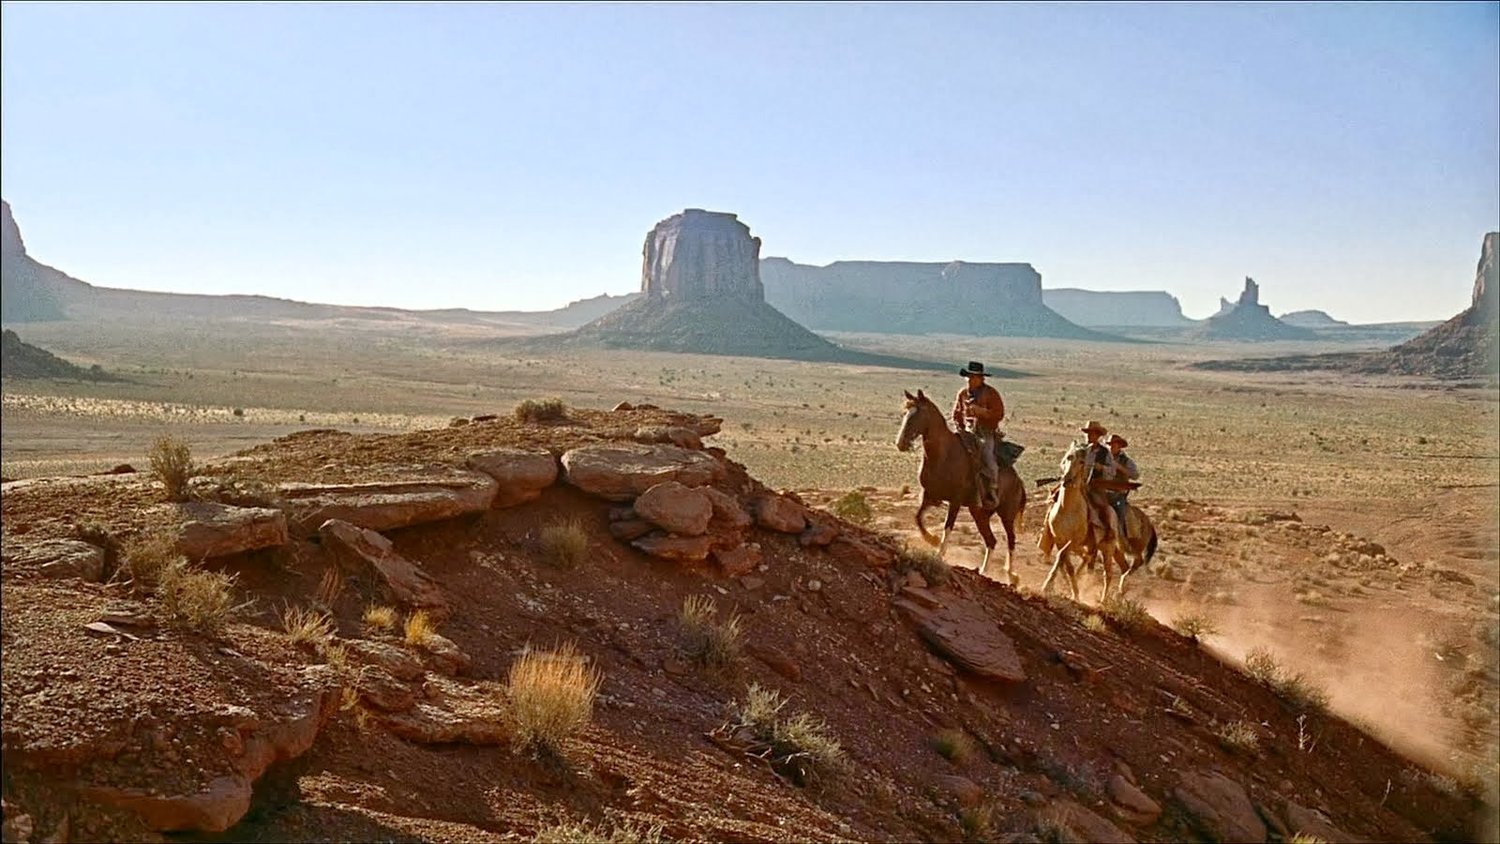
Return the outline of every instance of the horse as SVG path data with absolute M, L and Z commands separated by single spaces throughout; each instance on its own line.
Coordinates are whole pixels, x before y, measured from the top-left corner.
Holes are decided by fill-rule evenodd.
M 1115 530 L 1110 530 L 1104 539 L 1097 536 L 1090 523 L 1085 473 L 1086 444 L 1074 443 L 1065 454 L 1061 464 L 1061 491 L 1046 513 L 1039 543 L 1044 559 L 1055 556 L 1050 570 L 1042 585 L 1042 592 L 1047 593 L 1060 567 L 1069 579 L 1073 599 L 1078 601 L 1079 593 L 1074 566 L 1068 558 L 1070 554 L 1078 554 L 1081 561 L 1088 561 L 1097 554 L 1101 557 L 1104 568 L 1104 581 L 1100 602 L 1107 601 L 1112 574 L 1111 562 L 1117 562 L 1123 572 L 1125 568 L 1124 553 Z M 1110 513 L 1111 526 L 1115 517 Z
M 1119 594 L 1123 596 L 1126 589 L 1126 579 L 1129 574 L 1148 565 L 1157 551 L 1159 538 L 1151 518 L 1140 508 L 1127 502 L 1127 531 L 1122 543 L 1124 555 L 1132 559 L 1129 567 L 1123 567 L 1118 586 Z M 1096 548 L 1089 556 L 1084 567 L 1091 570 L 1095 563 L 1095 559 L 1098 553 Z
M 1025 487 L 1012 465 L 999 466 L 997 482 L 998 504 L 993 510 L 971 504 L 978 499 L 979 487 L 970 455 L 964 447 L 959 434 L 949 428 L 946 415 L 920 389 L 915 396 L 905 391 L 904 413 L 896 442 L 897 450 L 910 451 L 914 439 L 921 437 L 924 451 L 919 477 L 922 494 L 915 516 L 916 525 L 925 542 L 938 547 L 940 558 L 945 552 L 948 539 L 961 507 L 967 508 L 987 548 L 978 570 L 982 576 L 996 544 L 996 538 L 990 526 L 991 516 L 998 514 L 1007 536 L 1005 567 L 1006 582 L 1014 588 L 1020 580 L 1011 570 L 1016 536 L 1023 519 L 1026 499 Z M 929 533 L 923 521 L 924 510 L 946 501 L 948 509 L 941 539 Z

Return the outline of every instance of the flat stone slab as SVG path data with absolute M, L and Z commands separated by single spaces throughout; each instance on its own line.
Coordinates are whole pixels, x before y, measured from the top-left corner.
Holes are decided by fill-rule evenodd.
M 1267 829 L 1242 785 L 1215 771 L 1186 773 L 1172 795 L 1196 827 L 1214 841 L 1262 844 L 1267 840 Z
M 65 539 L 38 540 L 30 542 L 21 538 L 5 537 L 1 554 L 4 566 L 35 570 L 48 578 L 75 578 L 91 582 L 102 580 L 106 554 L 103 549 L 81 540 Z
M 177 545 L 177 550 L 191 561 L 231 555 L 248 551 L 284 545 L 290 541 L 287 517 L 283 511 L 270 508 L 237 507 L 215 502 L 197 501 L 170 505 L 153 510 L 166 513 L 181 521 Z
M 583 445 L 565 453 L 561 460 L 566 481 L 588 493 L 613 501 L 631 501 L 656 484 L 675 481 L 689 487 L 705 486 L 722 477 L 724 470 L 722 465 L 708 454 L 671 445 L 656 445 L 632 443 Z
M 331 518 L 320 527 L 318 533 L 327 545 L 348 558 L 366 565 L 385 583 L 396 600 L 408 606 L 433 610 L 441 614 L 446 612 L 448 605 L 447 598 L 438 584 L 420 567 L 400 555 L 389 540 L 375 531 Z
M 555 483 L 559 474 L 558 460 L 548 451 L 514 448 L 502 448 L 471 455 L 465 464 L 471 469 L 494 478 L 499 486 L 492 506 L 498 508 L 510 507 L 535 500 L 541 496 L 542 491 Z
M 290 532 L 299 537 L 313 536 L 324 522 L 335 519 L 377 532 L 448 519 L 490 509 L 500 487 L 495 478 L 479 472 L 457 471 L 449 474 L 373 483 L 318 485 L 294 483 L 282 484 L 278 489 L 287 506 Z
M 976 603 L 956 596 L 943 595 L 939 606 L 933 607 L 908 597 L 898 597 L 892 603 L 905 614 L 925 640 L 950 661 L 965 671 L 987 679 L 1014 683 L 1025 682 L 1027 676 L 1012 640 L 1000 631 L 995 621 Z

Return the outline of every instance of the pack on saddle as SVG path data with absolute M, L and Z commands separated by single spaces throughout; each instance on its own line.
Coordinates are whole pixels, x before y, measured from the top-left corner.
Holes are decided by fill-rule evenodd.
M 973 502 L 975 506 L 984 506 L 983 495 L 985 482 L 982 452 L 982 441 L 971 425 L 958 432 L 960 441 L 969 459 L 971 473 L 974 478 L 977 500 Z M 1024 451 L 1026 447 L 1004 440 L 1005 433 L 997 430 L 993 437 L 995 460 L 1001 470 L 1012 467 Z

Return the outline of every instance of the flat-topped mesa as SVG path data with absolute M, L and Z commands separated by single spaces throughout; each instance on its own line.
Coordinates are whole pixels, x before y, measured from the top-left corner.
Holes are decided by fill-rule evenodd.
M 736 214 L 687 209 L 660 222 L 647 234 L 643 250 L 642 292 L 652 299 L 673 301 L 730 299 L 761 303 L 765 297 L 759 271 L 760 238 L 751 236 L 748 226 L 738 220 Z

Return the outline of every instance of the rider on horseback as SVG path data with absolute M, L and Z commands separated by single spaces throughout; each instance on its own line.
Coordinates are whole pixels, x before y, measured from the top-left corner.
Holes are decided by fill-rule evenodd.
M 1118 434 L 1112 434 L 1107 442 L 1113 467 L 1099 476 L 1107 480 L 1122 481 L 1137 481 L 1140 477 L 1140 471 L 1134 460 L 1123 452 L 1128 445 L 1128 441 Z M 1106 491 L 1109 503 L 1119 518 L 1121 538 L 1126 539 L 1128 521 L 1127 517 L 1129 488 Z
M 981 506 L 991 510 L 998 505 L 998 464 L 995 452 L 998 426 L 1005 416 L 1004 404 L 999 392 L 985 382 L 986 374 L 983 363 L 970 361 L 967 367 L 959 370 L 959 374 L 969 379 L 967 385 L 958 392 L 952 413 L 952 417 L 959 431 L 971 429 L 979 443 L 981 456 L 980 471 L 982 495 Z
M 1107 534 L 1113 521 L 1109 517 L 1113 503 L 1108 497 L 1108 492 L 1095 484 L 1096 479 L 1112 483 L 1119 472 L 1111 449 L 1099 440 L 1108 430 L 1096 421 L 1091 420 L 1080 430 L 1086 435 L 1087 445 L 1084 460 L 1084 476 L 1088 484 L 1087 499 L 1090 505 L 1090 522 Z M 1050 501 L 1055 502 L 1061 490 L 1060 483 L 1051 492 Z

